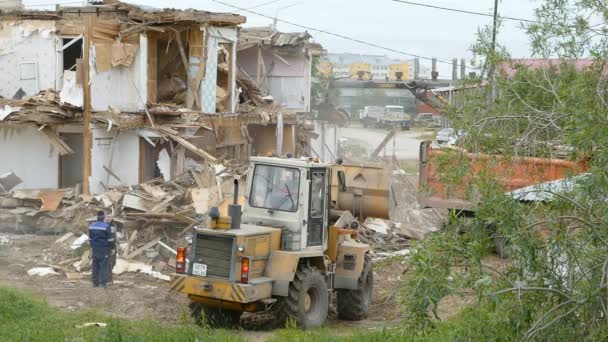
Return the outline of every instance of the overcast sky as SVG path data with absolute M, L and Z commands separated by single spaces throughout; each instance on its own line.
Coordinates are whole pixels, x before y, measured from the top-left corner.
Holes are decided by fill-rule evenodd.
M 280 0 L 264 5 L 273 0 L 219 0 L 238 7 L 249 8 L 253 11 L 272 16 L 278 13 L 278 18 L 300 24 L 340 34 L 404 52 L 451 61 L 452 58 L 471 58 L 470 47 L 479 28 L 492 22 L 492 18 L 426 8 L 399 3 L 389 0 Z M 398 58 L 412 59 L 407 56 L 320 33 L 310 32 L 316 41 L 320 43 L 330 52 L 346 52 L 387 55 Z M 528 38 L 521 29 L 519 22 L 506 20 L 498 37 L 500 44 L 506 45 L 514 57 L 525 57 L 530 55 Z M 130 0 L 126 2 L 157 7 L 193 8 L 217 12 L 235 12 L 235 9 L 209 0 Z M 494 0 L 410 0 L 416 2 L 479 12 L 492 13 Z M 522 18 L 533 18 L 533 10 L 538 4 L 538 0 L 511 0 L 499 2 L 499 11 L 500 15 Z M 248 18 L 245 26 L 262 26 L 271 24 L 272 20 L 249 13 L 240 12 Z M 451 65 L 440 64 L 440 78 L 451 76 Z M 282 31 L 302 31 L 302 29 L 279 22 L 278 29 Z M 36 4 L 53 2 L 49 0 L 25 0 L 25 4 Z M 430 67 L 430 62 L 421 60 L 422 64 Z M 75 0 L 58 0 L 64 2 Z

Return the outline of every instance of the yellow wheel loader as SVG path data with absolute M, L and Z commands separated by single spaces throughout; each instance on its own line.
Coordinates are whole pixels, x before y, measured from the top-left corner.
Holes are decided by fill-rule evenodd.
M 372 292 L 373 276 L 371 260 L 367 254 L 369 246 L 355 241 L 358 225 L 348 211 L 337 212 L 330 206 L 337 201 L 331 199 L 331 177 L 337 177 L 343 189 L 345 176 L 341 165 L 322 164 L 310 159 L 305 160 L 264 157 L 253 157 L 249 170 L 243 205 L 237 204 L 239 182 L 235 180 L 234 203 L 228 207 L 228 216 L 222 217 L 216 207 L 209 211 L 209 222 L 203 227 L 194 227 L 191 246 L 178 248 L 176 271 L 171 278 L 170 287 L 172 291 L 186 293 L 191 301 L 190 306 L 192 318 L 214 326 L 238 324 L 242 312 L 262 312 L 272 315 L 273 326 L 281 326 L 289 318 L 302 328 L 321 327 L 327 317 L 332 295 L 337 295 L 338 318 L 348 320 L 360 320 L 367 317 Z

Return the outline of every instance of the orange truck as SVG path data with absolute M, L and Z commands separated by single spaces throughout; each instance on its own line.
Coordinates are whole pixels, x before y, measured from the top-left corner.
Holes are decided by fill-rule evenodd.
M 528 186 L 561 179 L 585 172 L 588 168 L 586 161 L 575 162 L 559 159 L 524 157 L 498 158 L 494 156 L 464 152 L 452 155 L 455 157 L 451 161 L 445 150 L 431 148 L 431 141 L 423 141 L 420 146 L 419 187 L 418 200 L 422 206 L 427 207 L 450 209 L 462 211 L 474 211 L 480 197 L 479 193 L 469 184 L 474 184 L 484 174 L 494 179 L 504 187 L 505 192 L 520 189 Z M 451 167 L 461 173 L 456 182 L 446 182 L 445 169 Z

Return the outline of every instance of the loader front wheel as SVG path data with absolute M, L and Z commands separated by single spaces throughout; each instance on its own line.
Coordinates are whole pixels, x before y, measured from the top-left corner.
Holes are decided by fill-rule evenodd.
M 338 318 L 344 320 L 357 321 L 367 318 L 372 295 L 373 281 L 373 274 L 371 258 L 366 254 L 362 273 L 358 282 L 359 288 L 356 290 L 351 290 L 341 289 L 337 291 L 337 304 Z
M 197 302 L 190 302 L 190 312 L 191 316 L 198 325 L 202 325 L 206 324 L 212 327 L 234 327 L 238 325 L 242 312 L 238 311 L 226 310 L 218 308 L 209 307 Z
M 318 269 L 308 266 L 301 266 L 294 276 L 294 280 L 290 283 L 289 288 L 288 296 L 284 298 L 277 304 L 279 307 L 277 318 L 282 319 L 291 319 L 300 327 L 306 329 L 318 327 L 324 323 L 328 314 L 329 301 L 327 285 L 324 277 Z

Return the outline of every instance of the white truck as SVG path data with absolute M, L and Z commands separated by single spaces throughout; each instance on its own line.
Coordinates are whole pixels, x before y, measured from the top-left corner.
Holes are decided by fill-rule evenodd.
M 395 105 L 387 105 L 383 107 L 375 106 L 366 106 L 363 111 L 362 116 L 362 120 L 364 127 L 385 128 L 401 128 L 407 130 L 411 129 L 411 116 L 405 113 L 403 106 Z

